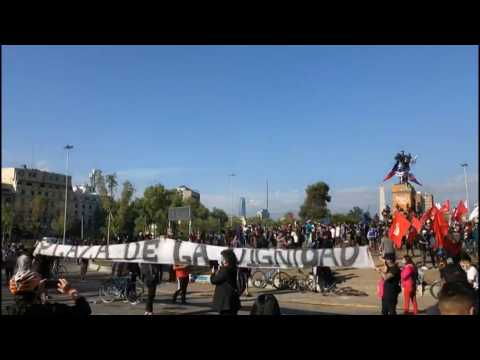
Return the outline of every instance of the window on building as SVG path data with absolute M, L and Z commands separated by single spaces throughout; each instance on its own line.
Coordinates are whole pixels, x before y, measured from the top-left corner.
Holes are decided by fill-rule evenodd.
M 92 207 L 93 206 L 89 205 L 89 209 L 92 209 Z
M 31 195 L 34 196 L 34 191 L 31 191 Z
M 42 188 L 46 186 L 44 184 L 40 184 L 40 188 L 41 186 Z
M 78 208 L 78 206 L 79 205 L 75 204 L 75 208 Z
M 31 182 L 27 182 L 26 185 L 28 186 L 32 186 L 32 183 Z
M 79 214 L 78 213 L 75 209 L 75 215 Z
M 22 181 L 18 181 L 17 184 L 18 185 L 22 185 L 23 184 Z
M 83 203 L 82 208 L 85 209 L 85 204 L 84 205 Z
M 42 194 L 41 191 L 38 191 L 38 195 L 41 195 Z
M 21 194 L 24 195 L 25 194 L 25 190 L 21 190 Z
M 48 192 L 45 192 L 45 196 L 48 197 Z

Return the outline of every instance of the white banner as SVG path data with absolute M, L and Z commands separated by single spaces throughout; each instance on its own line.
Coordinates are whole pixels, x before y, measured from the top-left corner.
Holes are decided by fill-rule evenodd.
M 172 264 L 177 263 L 200 266 L 209 266 L 209 261 L 219 261 L 221 257 L 221 252 L 227 248 L 164 238 L 151 240 L 105 246 L 79 246 L 55 244 L 45 241 L 40 242 L 34 251 L 34 255 L 41 255 L 72 258 L 83 258 L 124 262 Z M 335 268 L 347 267 L 356 268 L 374 268 L 374 263 L 367 246 L 353 247 L 327 249 L 265 249 L 233 248 L 240 267 L 254 268 L 258 267 L 263 268 L 275 267 L 284 268 L 299 268 L 315 266 L 327 266 Z

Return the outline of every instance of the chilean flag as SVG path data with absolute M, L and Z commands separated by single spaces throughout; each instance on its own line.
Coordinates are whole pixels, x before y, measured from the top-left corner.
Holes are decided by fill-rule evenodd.
M 412 173 L 409 173 L 409 181 L 413 182 L 421 186 L 423 186 L 416 178 Z
M 393 177 L 396 173 L 398 169 L 399 162 L 397 161 L 390 172 L 387 174 L 383 180 L 384 181 L 385 181 Z

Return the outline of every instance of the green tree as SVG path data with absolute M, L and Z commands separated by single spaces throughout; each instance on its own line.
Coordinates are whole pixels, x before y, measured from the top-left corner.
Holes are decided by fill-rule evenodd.
M 143 211 L 146 218 L 148 228 L 152 223 L 157 225 L 157 234 L 165 233 L 168 225 L 168 208 L 170 203 L 168 195 L 169 193 L 162 184 L 158 184 L 153 186 L 147 187 L 144 192 L 143 201 Z
M 13 227 L 14 215 L 14 211 L 12 206 L 4 205 L 2 203 L 1 214 L 2 236 L 2 244 L 7 238 L 11 240 L 11 235 Z
M 63 238 L 64 223 L 64 213 L 62 212 L 61 211 L 59 215 L 58 215 L 52 220 L 51 227 L 55 236 L 61 238 Z M 72 218 L 67 216 L 66 229 L 66 231 L 67 235 L 68 233 L 72 227 Z
M 101 170 L 97 170 L 95 173 L 95 183 L 96 189 L 95 189 L 98 193 L 98 194 L 102 196 L 106 196 L 108 195 L 107 190 L 105 179 L 105 178 L 103 175 Z
M 112 173 L 114 174 L 109 174 L 105 176 L 105 182 L 110 194 L 110 196 L 113 200 L 115 191 L 118 185 L 117 177 L 116 173 Z
M 134 186 L 128 181 L 123 182 L 123 188 L 119 202 L 117 214 L 116 218 L 116 222 L 118 225 L 118 230 L 120 235 L 132 237 L 135 229 L 135 210 L 132 202 L 132 198 L 135 191 Z
M 300 209 L 299 216 L 304 220 L 310 219 L 317 221 L 328 216 L 329 212 L 327 208 L 327 202 L 331 201 L 330 195 L 328 194 L 329 190 L 329 186 L 324 182 L 318 182 L 308 186 L 306 190 L 306 198 L 303 204 Z
M 220 209 L 214 207 L 212 211 L 211 212 L 211 217 L 217 222 L 217 226 L 219 229 L 223 229 L 228 222 L 229 218 L 227 214 L 224 210 Z
M 37 239 L 46 229 L 46 225 L 44 222 L 45 215 L 47 207 L 47 201 L 44 197 L 40 195 L 36 195 L 32 201 L 32 210 L 31 215 L 30 230 L 33 236 Z
M 363 218 L 364 211 L 360 208 L 355 206 L 352 210 L 349 211 L 348 216 L 351 222 L 357 223 L 361 221 Z

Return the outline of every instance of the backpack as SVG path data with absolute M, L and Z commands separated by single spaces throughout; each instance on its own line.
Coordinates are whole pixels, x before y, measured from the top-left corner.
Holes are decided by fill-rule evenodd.
M 280 308 L 277 300 L 275 296 L 271 294 L 262 294 L 257 297 L 251 311 L 251 315 L 269 315 L 271 316 L 280 315 Z

